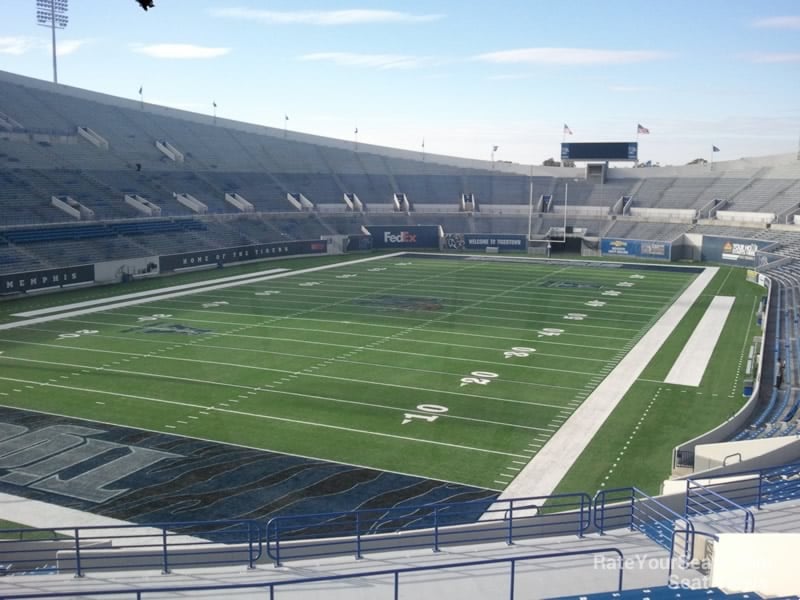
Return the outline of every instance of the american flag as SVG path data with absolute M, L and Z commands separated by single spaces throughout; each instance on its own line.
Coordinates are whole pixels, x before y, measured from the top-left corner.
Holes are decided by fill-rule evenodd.
M 637 127 L 637 134 L 650 134 L 650 130 L 648 128 L 644 127 L 640 124 L 638 124 Z

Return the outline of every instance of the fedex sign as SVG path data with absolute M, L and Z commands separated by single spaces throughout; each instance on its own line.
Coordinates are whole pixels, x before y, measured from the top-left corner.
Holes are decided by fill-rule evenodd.
M 417 235 L 407 231 L 403 231 L 397 234 L 393 234 L 388 231 L 384 231 L 384 243 L 416 244 L 417 240 Z
M 439 248 L 439 226 L 400 226 L 368 226 L 367 228 L 373 240 L 373 247 L 378 248 Z

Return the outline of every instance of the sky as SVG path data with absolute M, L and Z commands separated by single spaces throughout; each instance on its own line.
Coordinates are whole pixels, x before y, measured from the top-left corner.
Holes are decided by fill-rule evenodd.
M 231 119 L 350 140 L 383 145 L 434 153 L 489 160 L 496 145 L 495 159 L 533 165 L 559 155 L 565 124 L 572 132 L 567 142 L 634 141 L 639 123 L 651 132 L 640 136 L 639 160 L 682 165 L 696 158 L 711 158 L 712 145 L 719 148 L 715 161 L 798 151 L 800 136 L 800 2 L 796 0 L 574 0 L 570 2 L 527 0 L 404 0 L 154 0 L 156 6 L 145 13 L 134 0 L 69 0 L 69 24 L 57 34 L 59 83 L 137 100 L 141 86 L 144 101 L 207 114 Z M 53 79 L 49 29 L 36 24 L 36 0 L 0 0 L 0 69 L 48 81 Z

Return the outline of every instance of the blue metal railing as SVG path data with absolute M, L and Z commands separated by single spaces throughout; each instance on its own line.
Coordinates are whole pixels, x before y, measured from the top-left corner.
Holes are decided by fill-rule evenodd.
M 759 509 L 766 504 L 778 502 L 800 497 L 800 463 L 762 469 L 733 471 L 718 475 L 702 476 L 705 488 L 713 490 L 718 494 L 725 497 L 728 501 L 743 507 L 754 506 Z
M 0 530 L 0 544 L 0 564 L 11 564 L 10 573 L 22 573 L 45 569 L 81 576 L 90 571 L 129 569 L 158 569 L 167 574 L 175 566 L 209 567 L 216 566 L 245 565 L 252 569 L 263 553 L 262 530 L 258 522 L 250 520 L 214 521 L 90 526 L 66 528 Z M 18 539 L 20 535 L 32 536 L 45 531 L 51 538 L 46 540 Z M 114 561 L 114 554 L 125 557 Z
M 124 595 L 128 597 L 134 596 L 138 600 L 155 595 L 208 592 L 212 591 L 261 590 L 267 592 L 270 600 L 274 600 L 276 588 L 285 588 L 305 584 L 334 582 L 384 576 L 393 576 L 393 599 L 399 600 L 400 576 L 405 574 L 442 571 L 448 569 L 460 569 L 490 565 L 509 564 L 509 599 L 514 600 L 516 591 L 516 568 L 518 563 L 537 560 L 582 556 L 594 556 L 615 553 L 617 570 L 616 592 L 622 592 L 625 559 L 623 553 L 616 547 L 608 547 L 577 551 L 559 552 L 492 559 L 477 560 L 417 567 L 400 568 L 278 581 L 237 584 L 183 586 L 165 587 L 112 589 L 88 591 L 81 590 L 79 594 L 82 598 L 103 597 Z M 77 593 L 73 592 L 28 593 L 14 594 L 0 596 L 0 600 L 38 600 L 74 597 Z
M 595 496 L 593 514 L 595 526 L 600 534 L 604 534 L 606 530 L 626 527 L 634 531 L 639 531 L 660 545 L 672 551 L 674 546 L 676 529 L 685 530 L 684 558 L 690 561 L 693 543 L 694 526 L 689 518 L 678 513 L 661 502 L 635 487 L 627 487 L 599 491 Z
M 685 512 L 686 516 L 690 518 L 694 516 L 705 516 L 722 513 L 732 513 L 727 517 L 723 517 L 722 522 L 716 521 L 717 526 L 726 526 L 728 522 L 732 522 L 732 530 L 739 532 L 752 534 L 755 530 L 755 518 L 751 510 L 742 506 L 733 500 L 703 485 L 696 480 L 688 479 L 686 483 Z M 743 522 L 735 523 L 742 516 Z
M 359 560 L 365 552 L 430 547 L 434 552 L 446 545 L 503 541 L 512 545 L 516 539 L 574 534 L 581 537 L 591 525 L 591 498 L 584 493 L 533 497 L 492 502 L 487 500 L 434 505 L 414 506 L 278 517 L 271 519 L 266 525 L 266 553 L 278 565 L 290 558 L 316 558 L 352 554 Z M 469 524 L 469 529 L 456 527 Z

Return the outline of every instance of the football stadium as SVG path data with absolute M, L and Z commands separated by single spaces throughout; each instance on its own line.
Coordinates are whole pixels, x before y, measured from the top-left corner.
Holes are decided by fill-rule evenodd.
M 556 160 L 534 165 L 486 160 L 376 144 L 312 133 L 248 122 L 200 112 L 128 98 L 0 70 L 0 575 L 0 598 L 670 598 L 791 598 L 800 590 L 793 567 L 800 538 L 800 312 L 800 152 L 721 160 L 714 156 L 681 166 L 643 166 L 642 123 L 628 142 L 574 141 L 566 123 Z M 54 33 L 67 4 L 40 0 Z

